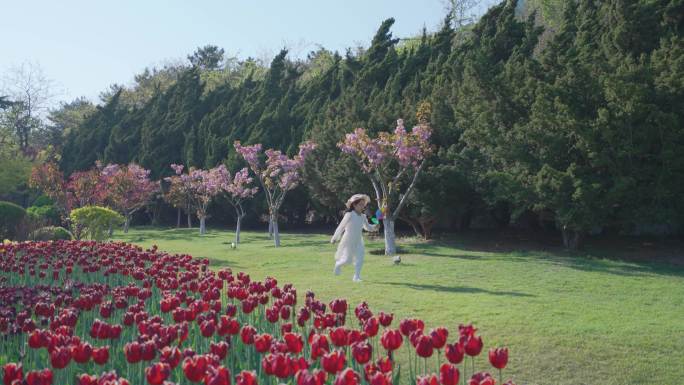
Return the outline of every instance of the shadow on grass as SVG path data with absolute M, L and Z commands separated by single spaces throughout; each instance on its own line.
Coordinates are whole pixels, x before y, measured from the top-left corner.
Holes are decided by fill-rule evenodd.
M 404 283 L 392 282 L 386 282 L 381 284 L 396 286 L 401 286 L 416 290 L 428 290 L 438 292 L 474 294 L 483 294 L 503 296 L 522 297 L 536 297 L 536 295 L 525 293 L 509 291 L 494 291 L 472 287 L 460 286 L 448 286 L 425 284 Z
M 650 275 L 662 275 L 678 277 L 684 277 L 684 267 L 663 263 L 659 261 L 650 262 L 638 261 L 626 261 L 615 258 L 609 258 L 604 255 L 596 256 L 581 252 L 572 252 L 560 249 L 556 250 L 541 250 L 499 251 L 485 250 L 455 242 L 439 241 L 432 241 L 421 244 L 412 244 L 406 246 L 408 253 L 441 258 L 450 258 L 466 260 L 482 260 L 531 263 L 545 264 L 569 268 L 586 272 L 604 273 L 630 277 Z M 463 251 L 480 252 L 484 255 L 464 254 Z M 455 252 L 444 251 L 445 248 L 453 248 Z

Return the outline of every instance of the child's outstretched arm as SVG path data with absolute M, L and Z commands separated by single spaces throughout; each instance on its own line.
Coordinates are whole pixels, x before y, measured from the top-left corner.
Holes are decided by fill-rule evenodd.
M 377 231 L 379 224 L 377 224 L 371 225 L 368 221 L 366 215 L 362 215 L 363 219 L 363 228 L 367 231 L 369 232 L 373 232 Z
M 333 243 L 340 240 L 341 237 L 349 220 L 351 213 L 352 212 L 346 212 L 344 216 L 334 233 L 332 237 L 330 242 Z

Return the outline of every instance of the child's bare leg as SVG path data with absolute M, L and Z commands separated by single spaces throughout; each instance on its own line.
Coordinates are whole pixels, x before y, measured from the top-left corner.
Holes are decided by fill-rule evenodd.
M 357 281 L 355 282 L 361 281 L 361 279 L 360 275 L 363 264 L 363 257 L 360 257 L 356 259 L 355 264 L 355 273 L 353 279 L 353 281 Z

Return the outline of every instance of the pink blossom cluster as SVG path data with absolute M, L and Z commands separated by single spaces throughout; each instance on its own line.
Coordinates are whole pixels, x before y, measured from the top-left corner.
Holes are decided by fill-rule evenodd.
M 222 189 L 226 191 L 232 198 L 240 200 L 250 198 L 258 192 L 258 187 L 248 187 L 253 183 L 253 178 L 249 176 L 249 172 L 247 168 L 244 168 L 239 171 L 235 172 L 231 180 L 229 173 L 222 183 Z
M 234 147 L 238 152 L 246 161 L 253 172 L 259 177 L 265 188 L 270 189 L 280 188 L 284 192 L 296 187 L 302 178 L 298 171 L 304 164 L 306 156 L 316 147 L 314 143 L 309 141 L 300 144 L 298 154 L 291 158 L 284 154 L 278 150 L 269 149 L 265 150 L 266 160 L 264 165 L 260 160 L 261 144 L 257 144 L 249 146 L 242 146 L 239 141 L 235 141 Z
M 366 173 L 387 165 L 391 161 L 396 160 L 401 167 L 405 168 L 411 166 L 416 168 L 430 151 L 429 139 L 431 135 L 431 131 L 428 125 L 415 126 L 410 133 L 406 131 L 403 120 L 398 118 L 396 127 L 393 133 L 382 132 L 375 138 L 371 138 L 363 128 L 356 128 L 353 133 L 346 134 L 345 139 L 337 145 L 343 152 L 355 156 Z
M 101 173 L 106 179 L 108 198 L 117 210 L 121 212 L 126 216 L 147 204 L 152 197 L 158 190 L 158 182 L 152 181 L 149 177 L 150 171 L 136 164 L 132 163 L 128 165 L 121 165 L 109 164 L 102 169 Z

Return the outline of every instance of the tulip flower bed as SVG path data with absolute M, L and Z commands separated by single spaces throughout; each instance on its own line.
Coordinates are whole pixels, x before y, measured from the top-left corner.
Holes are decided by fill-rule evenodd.
M 4 385 L 80 384 L 195 384 L 276 385 L 282 383 L 302 385 L 410 384 L 429 385 L 493 385 L 502 383 L 501 370 L 507 365 L 508 349 L 489 349 L 489 359 L 495 374 L 475 367 L 473 357 L 482 353 L 483 342 L 472 325 L 462 325 L 452 332 L 443 327 L 426 328 L 421 319 L 394 320 L 393 314 L 373 310 L 364 302 L 352 308 L 343 298 L 323 303 L 309 290 L 302 299 L 291 284 L 279 284 L 275 278 L 267 278 L 262 282 L 252 281 L 246 273 L 227 270 L 211 271 L 208 260 L 160 252 L 154 247 L 147 250 L 124 243 L 102 243 L 77 241 L 0 244 L 0 361 Z M 401 365 L 394 359 L 403 349 L 408 359 Z

